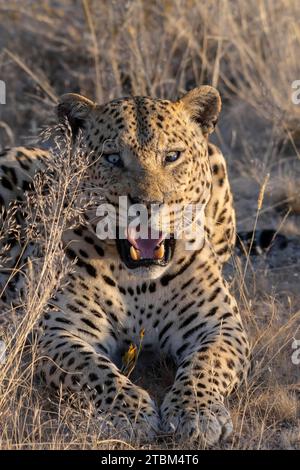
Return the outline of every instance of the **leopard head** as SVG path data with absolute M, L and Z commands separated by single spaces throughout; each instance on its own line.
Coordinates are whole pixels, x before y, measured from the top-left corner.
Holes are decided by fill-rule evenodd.
M 62 96 L 58 106 L 58 115 L 61 121 L 68 121 L 75 139 L 79 132 L 82 137 L 83 147 L 90 155 L 91 163 L 89 168 L 88 185 L 92 192 L 95 187 L 101 196 L 99 207 L 111 208 L 111 214 L 115 219 L 112 230 L 108 231 L 108 244 L 114 239 L 119 255 L 126 266 L 132 273 L 141 274 L 154 278 L 159 276 L 170 264 L 175 255 L 182 249 L 182 240 L 175 231 L 179 220 L 183 221 L 185 208 L 197 205 L 204 208 L 210 198 L 211 182 L 211 174 L 208 159 L 208 136 L 214 129 L 221 107 L 221 100 L 218 91 L 210 86 L 202 86 L 189 92 L 177 101 L 171 101 L 138 96 L 117 99 L 105 104 L 97 104 L 82 96 L 75 94 L 67 94 Z M 159 215 L 169 213 L 168 221 Z M 150 227 L 150 220 L 155 220 L 156 227 Z M 126 210 L 129 216 L 124 223 L 123 217 Z M 104 215 L 101 210 L 99 220 L 103 221 Z M 134 215 L 140 215 L 139 223 Z M 143 210 L 143 217 L 139 211 Z

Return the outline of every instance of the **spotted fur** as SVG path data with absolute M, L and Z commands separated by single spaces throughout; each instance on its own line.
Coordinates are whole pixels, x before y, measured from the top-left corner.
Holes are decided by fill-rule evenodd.
M 249 348 L 237 305 L 222 275 L 222 265 L 228 259 L 235 241 L 235 217 L 224 157 L 218 148 L 208 142 L 208 136 L 213 131 L 221 106 L 219 94 L 213 87 L 203 86 L 192 91 L 176 102 L 142 97 L 123 98 L 104 105 L 98 105 L 78 95 L 64 95 L 57 108 L 60 120 L 67 118 L 75 136 L 80 128 L 91 159 L 89 182 L 102 188 L 106 201 L 117 206 L 118 196 L 125 195 L 135 202 L 200 203 L 205 207 L 204 236 L 202 244 L 193 250 L 186 250 L 183 240 L 177 240 L 173 256 L 168 265 L 129 270 L 120 258 L 115 241 L 99 241 L 91 225 L 68 230 L 64 237 L 67 257 L 77 260 L 75 272 L 69 275 L 68 285 L 54 299 L 54 307 L 44 315 L 40 349 L 43 356 L 42 375 L 48 385 L 74 391 L 84 390 L 99 410 L 99 416 L 109 416 L 104 422 L 123 437 L 150 440 L 159 432 L 173 433 L 181 440 L 205 438 L 210 445 L 231 434 L 232 426 L 230 415 L 224 404 L 224 398 L 238 385 L 248 368 Z M 131 343 L 138 344 L 141 329 L 146 331 L 142 349 L 172 356 L 177 366 L 175 380 L 159 409 L 147 392 L 130 381 L 120 370 L 120 358 Z M 0 203 L 7 207 L 10 201 L 24 198 L 24 190 L 30 190 L 32 177 L 48 154 L 42 150 L 19 147 L 3 153 L 0 158 Z M 100 156 L 105 152 L 118 152 L 122 157 L 122 166 L 112 166 Z M 179 149 L 182 153 L 181 159 L 169 165 L 164 165 L 164 152 Z

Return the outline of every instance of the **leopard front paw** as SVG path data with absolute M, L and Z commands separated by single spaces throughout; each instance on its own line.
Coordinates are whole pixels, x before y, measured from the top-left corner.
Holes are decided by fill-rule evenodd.
M 159 415 L 155 404 L 146 391 L 138 387 L 133 386 L 117 392 L 113 397 L 106 398 L 106 406 L 102 407 L 102 412 L 100 415 L 101 431 L 106 437 L 122 439 L 128 441 L 137 443 L 144 442 L 150 442 L 154 440 L 159 429 Z
M 190 440 L 195 440 L 200 439 L 204 445 L 210 446 L 218 443 L 221 439 L 226 440 L 232 432 L 233 428 L 232 421 L 229 413 L 223 404 L 218 402 L 211 404 L 200 403 L 197 405 L 196 400 L 186 405 L 181 406 L 174 401 L 171 396 L 167 396 L 161 408 L 162 420 L 162 428 L 164 432 L 174 434 L 177 439 L 184 442 Z

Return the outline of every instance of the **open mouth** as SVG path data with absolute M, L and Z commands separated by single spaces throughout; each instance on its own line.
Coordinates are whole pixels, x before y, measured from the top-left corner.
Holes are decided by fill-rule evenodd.
M 166 266 L 170 261 L 173 255 L 175 246 L 175 238 L 169 235 L 167 239 L 162 233 L 158 233 L 157 236 L 151 238 L 151 235 L 149 231 L 147 237 L 143 238 L 133 229 L 127 230 L 127 238 L 122 239 L 118 236 L 117 241 L 117 245 L 120 256 L 122 260 L 129 269 L 134 269 L 140 267 L 149 267 L 153 265 L 162 266 Z

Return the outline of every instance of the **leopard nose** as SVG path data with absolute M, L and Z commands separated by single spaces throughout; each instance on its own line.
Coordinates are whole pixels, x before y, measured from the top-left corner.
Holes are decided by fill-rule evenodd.
M 149 198 L 143 197 L 134 197 L 130 195 L 128 195 L 129 200 L 131 203 L 132 204 L 143 204 L 148 206 L 149 205 L 154 204 L 158 205 L 163 204 L 163 201 L 161 200 L 153 200 Z

